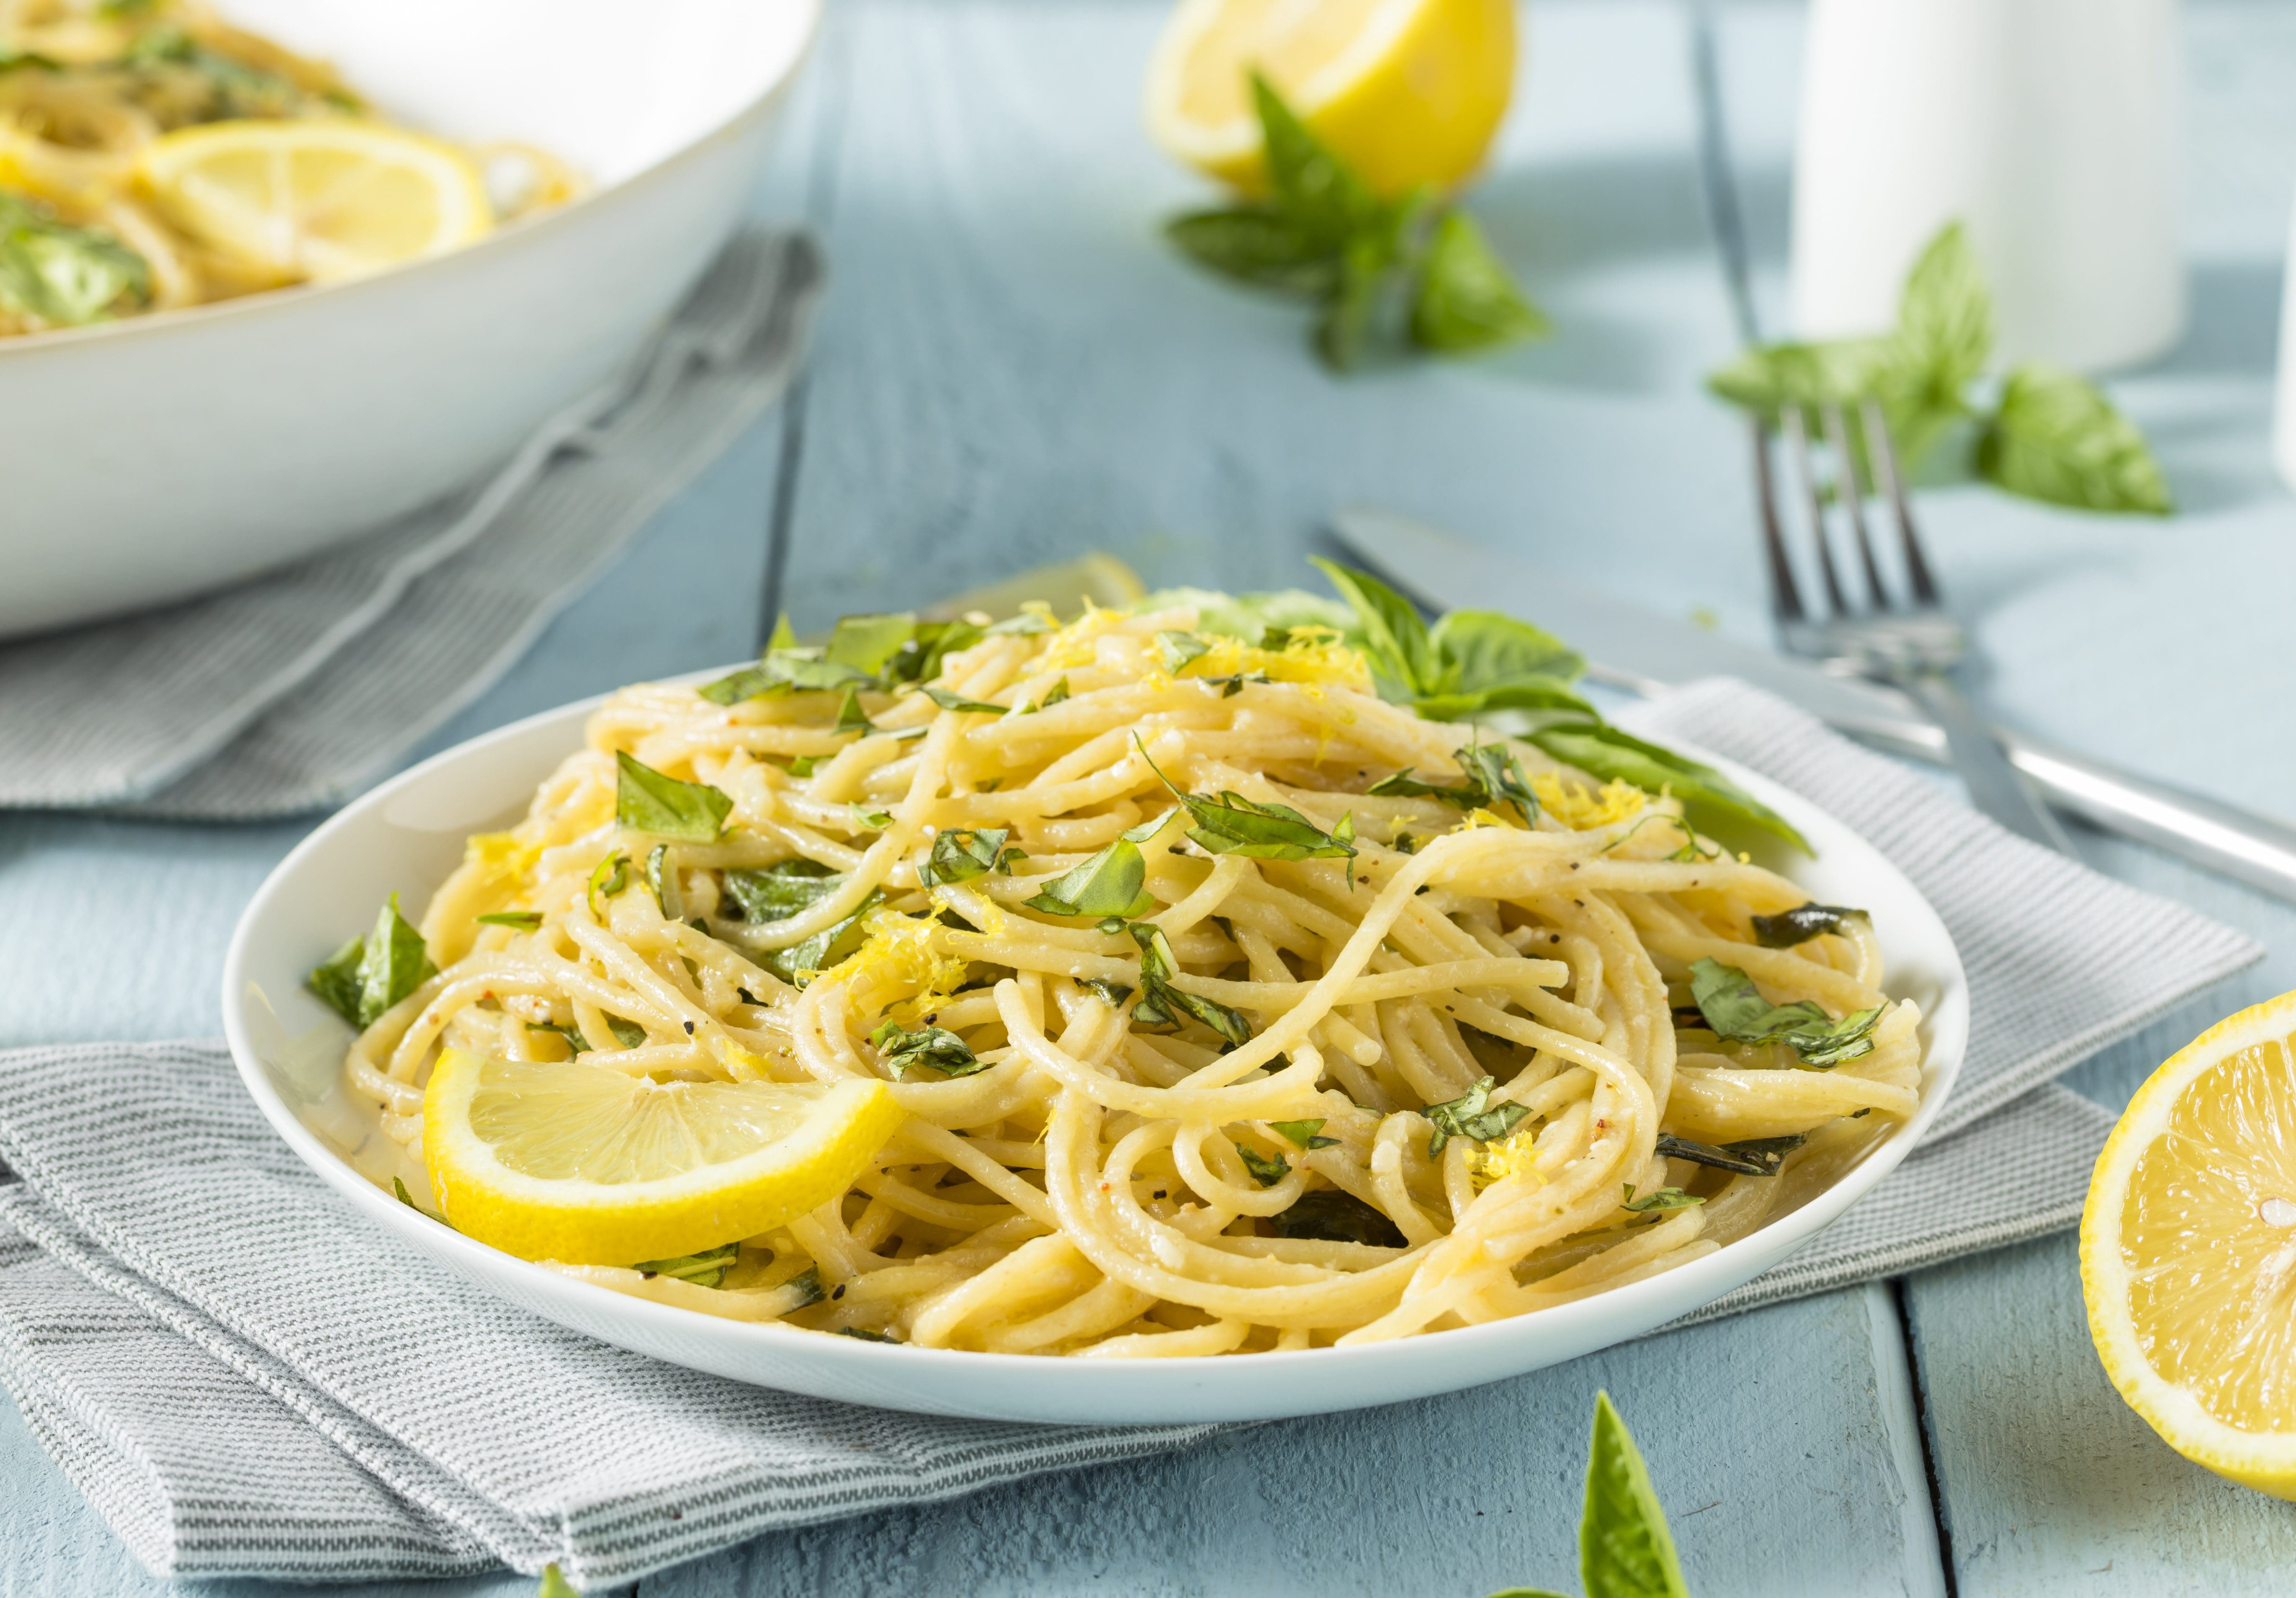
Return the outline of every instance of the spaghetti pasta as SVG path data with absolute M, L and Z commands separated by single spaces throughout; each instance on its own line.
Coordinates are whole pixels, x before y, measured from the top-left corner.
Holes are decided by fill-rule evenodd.
M 512 830 L 479 836 L 420 921 L 436 970 L 377 1017 L 348 1051 L 346 1083 L 419 1159 L 424 1080 L 442 1047 L 524 1061 L 580 1059 L 660 1080 L 885 1081 L 907 1117 L 850 1190 L 784 1227 L 743 1240 L 708 1288 L 664 1271 L 568 1265 L 585 1279 L 703 1312 L 950 1348 L 1103 1357 L 1201 1355 L 1367 1343 L 1486 1322 L 1595 1294 L 1703 1256 L 1823 1186 L 1919 1102 L 1918 1010 L 1884 994 L 1879 948 L 1861 915 L 1809 906 L 1794 883 L 1702 836 L 1673 797 L 1595 780 L 1538 751 L 1382 699 L 1363 655 L 1326 628 L 1215 638 L 1202 607 L 1185 604 L 964 630 L 912 674 L 795 652 L 706 688 L 642 685 L 612 696 Z M 720 795 L 722 831 L 631 826 L 630 782 Z

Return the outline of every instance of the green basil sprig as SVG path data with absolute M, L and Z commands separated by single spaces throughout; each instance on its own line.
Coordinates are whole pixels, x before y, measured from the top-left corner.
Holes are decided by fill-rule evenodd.
M 1663 1511 L 1640 1453 L 1606 1392 L 1597 1391 L 1579 1533 L 1580 1571 L 1585 1598 L 1690 1598 Z M 1546 1589 L 1515 1587 L 1493 1594 L 1489 1598 L 1563 1598 Z
M 305 983 L 309 991 L 362 1032 L 437 972 L 420 933 L 400 915 L 395 892 L 379 912 L 373 928 L 364 936 L 354 937 L 309 973 Z
M 1167 238 L 1198 264 L 1242 283 L 1317 302 L 1313 346 L 1327 366 L 1339 372 L 1354 368 L 1379 344 L 1404 342 L 1440 354 L 1470 353 L 1550 333 L 1550 324 L 1521 291 L 1472 218 L 1423 187 L 1392 200 L 1380 199 L 1353 169 L 1310 131 L 1275 89 L 1255 71 L 1251 78 L 1254 105 L 1263 133 L 1271 191 L 1268 200 L 1178 216 L 1166 225 Z M 1399 326 L 1389 326 L 1388 309 L 1399 299 L 1408 304 Z
M 2009 370 L 1990 416 L 1971 399 L 1993 354 L 1995 333 L 1990 296 L 1962 227 L 1956 220 L 1940 231 L 1915 262 L 1901 294 L 1897 327 L 1883 336 L 1811 343 L 1775 343 L 1750 349 L 1707 378 L 1713 393 L 1775 424 L 1783 409 L 1875 400 L 1884 414 L 1904 472 L 1910 474 L 1958 425 L 1975 424 L 1977 474 L 2013 494 L 2079 509 L 2169 515 L 2174 507 L 2164 474 L 2142 435 L 2095 384 L 2071 374 L 2032 362 Z M 1860 475 L 1869 485 L 1875 480 L 1864 455 L 1861 429 L 1852 426 Z
M 1813 1001 L 1802 1000 L 1777 1006 L 1762 998 L 1753 980 L 1742 970 L 1707 958 L 1700 959 L 1692 968 L 1693 997 L 1708 1026 L 1722 1038 L 1754 1045 L 1784 1043 L 1793 1050 L 1803 1068 L 1824 1069 L 1870 1053 L 1874 1047 L 1871 1036 L 1883 1007 L 1865 1009 L 1836 1020 Z

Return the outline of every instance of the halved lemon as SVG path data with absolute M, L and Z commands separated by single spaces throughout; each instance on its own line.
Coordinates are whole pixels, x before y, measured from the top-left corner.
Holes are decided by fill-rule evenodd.
M 1144 114 L 1152 137 L 1174 157 L 1250 193 L 1266 188 L 1264 151 L 1247 75 L 1259 70 L 1308 126 L 1384 195 L 1422 185 L 1454 185 L 1478 166 L 1507 107 L 1513 86 L 1516 46 L 1513 0 L 1183 0 L 1159 42 L 1147 78 Z
M 467 156 L 449 144 L 380 124 L 352 120 L 226 120 L 186 128 L 152 140 L 138 161 L 137 179 L 153 204 L 178 228 L 221 255 L 288 279 L 338 282 L 465 245 L 490 230 L 494 218 L 480 170 Z
M 2106 1371 L 2125 1399 L 2180 1454 L 2225 1477 L 2280 1497 L 2296 1497 L 2296 993 L 2240 1012 L 2206 1033 L 2163 1065 L 2136 1094 L 2098 1158 L 2079 1232 L 2082 1281 L 2093 1339 Z
M 874 1078 L 819 1083 L 653 1082 L 603 1066 L 510 1061 L 451 1050 L 442 1052 L 425 1091 L 423 1146 L 434 1198 L 447 1221 L 466 1234 L 523 1258 L 617 1266 L 693 1254 L 783 1225 L 845 1192 L 905 1116 L 890 1089 Z

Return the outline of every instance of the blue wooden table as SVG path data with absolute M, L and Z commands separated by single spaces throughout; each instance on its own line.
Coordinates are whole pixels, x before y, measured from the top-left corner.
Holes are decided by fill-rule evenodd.
M 1300 315 L 1198 277 L 1156 243 L 1155 219 L 1201 193 L 1147 147 L 1134 106 L 1161 3 L 1055 6 L 1031 0 L 849 0 L 838 12 L 761 205 L 825 237 L 834 284 L 807 385 L 660 517 L 622 563 L 439 743 L 616 684 L 741 656 L 778 605 L 808 627 L 849 609 L 904 605 L 1094 547 L 1116 549 L 1152 581 L 1242 587 L 1298 582 L 1322 515 L 1355 498 L 1398 507 L 1753 639 L 1764 631 L 1740 433 L 1697 386 L 1734 342 L 1721 268 L 1702 202 L 1688 15 L 1675 0 L 1539 0 L 1515 111 L 1475 209 L 1561 327 L 1554 342 L 1494 359 L 1327 380 L 1302 353 Z M 1479 1594 L 1518 1582 L 1570 1586 L 1578 1479 L 1592 1392 L 1608 1387 L 1641 1437 L 1700 1595 L 2282 1594 L 2296 1567 L 2296 1511 L 2185 1465 L 2116 1400 L 2089 1353 L 2069 1237 L 1650 1340 L 1524 1379 L 1403 1408 L 1275 1424 L 1183 1454 L 770 1538 L 641 1583 L 647 1597 L 880 1598 L 886 1594 Z M 1984 696 L 2008 721 L 2265 810 L 2296 811 L 2296 742 L 2285 735 L 2296 663 L 2280 642 L 2296 577 L 2296 509 L 2266 465 L 2269 384 L 2295 121 L 2296 12 L 2233 0 L 2195 0 L 2189 15 L 2194 331 L 2176 357 L 2117 387 L 2156 441 L 2186 512 L 2167 524 L 2065 516 L 1971 489 L 1932 494 L 1925 514 L 1948 584 L 1992 665 Z M 213 1034 L 223 943 L 242 903 L 303 826 L 219 828 L 20 816 L 0 823 L 0 1043 Z M 1718 13 L 1720 74 L 1765 320 L 1778 326 L 1800 7 L 1747 2 Z M 0 1594 L 156 1592 L 0 1403 Z M 2081 1068 L 2073 1085 L 2116 1107 L 2155 1062 L 2221 1012 L 2296 983 L 2296 910 L 2091 834 L 2092 863 L 2249 929 L 2275 952 L 2239 984 Z M 507 1576 L 398 1592 L 525 1594 L 532 1582 Z

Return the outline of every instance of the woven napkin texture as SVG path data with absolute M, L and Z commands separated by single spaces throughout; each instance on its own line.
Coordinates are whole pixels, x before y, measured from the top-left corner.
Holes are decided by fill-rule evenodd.
M 430 1575 L 557 1561 L 579 1586 L 625 1581 L 771 1529 L 958 1494 L 997 1481 L 1188 1445 L 1214 1428 L 1039 1428 L 877 1412 L 746 1387 L 602 1346 L 501 1304 L 358 1218 L 270 1133 L 214 1043 L 38 1048 L 0 1057 L 0 1157 L 20 1182 L 0 1198 L 0 1371 L 43 1444 L 155 1573 L 321 1579 Z M 2064 1008 L 2041 983 L 2072 982 L 2082 1049 L 2100 1047 L 2256 957 L 2255 945 L 2215 924 L 2002 835 L 1912 775 L 1741 686 L 1700 687 L 1658 704 L 1649 721 L 1797 783 L 1892 854 L 1937 904 L 1972 968 L 1972 1053 L 1961 1086 L 1997 1101 L 2079 1057 L 2027 1017 Z M 1692 1320 L 1871 1279 L 2071 1224 L 2111 1116 L 2068 1091 L 2047 1086 L 1922 1148 L 1859 1206 L 1789 1261 Z
M 0 807 L 111 807 L 184 819 L 249 820 L 325 808 L 386 773 L 426 734 L 492 684 L 651 517 L 784 391 L 800 361 L 824 275 L 818 249 L 802 235 L 746 234 L 735 238 L 658 335 L 611 382 L 555 415 L 489 479 L 306 563 L 213 595 L 145 614 L 0 647 Z

